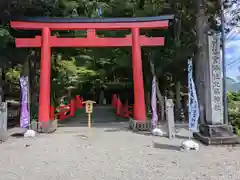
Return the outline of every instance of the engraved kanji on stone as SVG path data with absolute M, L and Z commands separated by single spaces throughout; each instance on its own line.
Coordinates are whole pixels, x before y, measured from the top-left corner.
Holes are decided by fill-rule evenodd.
M 214 110 L 219 110 L 217 111 L 221 110 L 221 106 L 219 104 L 215 104 L 214 106 Z
M 218 54 L 217 54 L 213 56 L 212 59 L 212 64 L 216 65 L 220 64 L 220 60 Z
M 213 72 L 212 75 L 213 79 L 216 80 L 217 80 L 221 79 L 221 76 L 219 72 Z
M 212 71 L 215 71 L 220 72 L 221 70 L 221 69 L 220 65 L 213 64 L 212 67 Z
M 219 95 L 220 95 L 220 89 L 218 88 L 214 88 L 213 90 L 214 94 Z
M 217 51 L 217 43 L 216 39 L 213 39 L 212 44 L 212 53 L 218 52 Z
M 220 87 L 220 82 L 216 81 L 214 81 L 213 84 L 213 88 L 218 87 Z
M 220 96 L 214 95 L 214 102 L 220 102 L 221 99 Z

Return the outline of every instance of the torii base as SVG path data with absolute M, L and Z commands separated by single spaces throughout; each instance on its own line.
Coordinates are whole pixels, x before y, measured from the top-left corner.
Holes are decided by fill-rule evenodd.
M 233 133 L 232 126 L 228 125 L 200 125 L 199 128 L 199 132 L 197 133 L 193 133 L 193 137 L 203 143 L 207 145 L 224 145 L 239 144 L 240 142 L 240 138 L 236 135 Z
M 58 126 L 58 120 L 53 120 L 49 121 L 45 123 L 37 122 L 35 121 L 31 123 L 31 129 L 39 133 L 52 133 L 56 131 Z

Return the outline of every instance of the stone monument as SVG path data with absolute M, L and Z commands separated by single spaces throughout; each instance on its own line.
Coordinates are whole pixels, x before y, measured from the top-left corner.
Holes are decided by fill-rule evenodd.
M 8 113 L 7 108 L 7 102 L 1 102 L 0 105 L 0 142 L 4 142 L 8 139 L 7 128 L 7 117 Z
M 207 70 L 205 75 L 205 82 L 206 86 L 205 91 L 205 108 L 206 116 L 205 118 L 206 124 L 201 124 L 199 127 L 199 132 L 194 134 L 194 138 L 198 139 L 206 144 L 231 144 L 239 142 L 238 137 L 233 134 L 232 130 L 232 126 L 228 125 L 229 124 L 224 124 L 223 111 L 223 86 L 222 65 L 220 47 L 220 34 L 214 32 L 208 35 L 208 43 L 209 51 L 208 49 L 209 57 L 208 62 L 209 62 L 206 66 Z

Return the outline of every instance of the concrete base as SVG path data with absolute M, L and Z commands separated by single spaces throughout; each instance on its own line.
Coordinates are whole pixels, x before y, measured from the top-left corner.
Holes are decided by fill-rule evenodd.
M 39 133 L 50 133 L 55 132 L 58 126 L 58 120 L 52 120 L 54 121 L 49 121 L 45 123 L 36 122 L 36 121 L 31 123 L 31 129 Z
M 152 127 L 152 125 L 151 121 L 138 121 L 133 119 L 129 119 L 129 128 L 133 130 L 134 131 L 151 131 Z
M 8 134 L 6 130 L 2 128 L 0 128 L 0 143 L 4 142 L 8 140 Z
M 213 145 L 230 144 L 239 144 L 240 142 L 240 138 L 236 135 L 234 134 L 232 130 L 232 126 L 228 125 L 200 125 L 199 128 L 199 132 L 193 134 L 194 138 L 198 140 L 207 145 Z

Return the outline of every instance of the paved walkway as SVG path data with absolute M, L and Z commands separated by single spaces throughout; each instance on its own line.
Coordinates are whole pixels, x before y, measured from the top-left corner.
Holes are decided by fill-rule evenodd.
M 157 180 L 195 180 L 199 179 L 210 180 L 240 180 L 240 157 L 239 159 L 240 149 L 237 147 L 209 147 L 201 146 L 200 152 L 185 152 L 179 151 L 179 146 L 184 137 L 182 136 L 173 140 L 168 140 L 167 138 L 155 137 L 145 134 L 146 135 L 133 133 L 127 129 L 128 123 L 102 123 L 94 125 L 91 131 L 84 127 L 61 127 L 55 133 L 47 135 L 42 133 L 33 139 L 17 139 L 11 138 L 5 143 L 0 145 L 0 180 L 69 180 L 73 179 L 80 180 Z M 186 133 L 185 129 L 179 128 L 180 134 Z
M 200 151 L 196 152 L 183 152 L 179 149 L 182 140 L 186 138 L 188 131 L 183 127 L 178 129 L 179 134 L 177 138 L 172 140 L 161 137 L 154 137 L 149 134 L 136 134 L 128 130 L 128 123 L 124 122 L 120 123 L 118 119 L 116 119 L 113 111 L 107 107 L 97 107 L 93 116 L 94 122 L 91 131 L 86 126 L 86 120 L 84 113 L 77 117 L 62 122 L 61 125 L 55 133 L 51 134 L 38 134 L 36 138 L 32 139 L 16 138 L 11 138 L 6 142 L 0 145 L 0 180 L 81 180 L 163 180 L 195 180 L 199 179 L 208 180 L 240 180 L 240 147 L 211 147 L 201 146 Z

